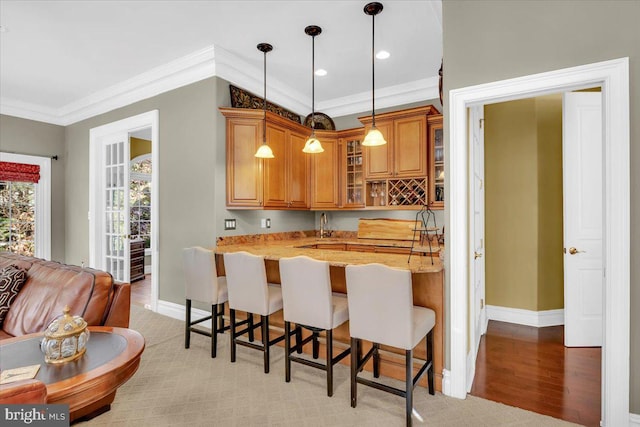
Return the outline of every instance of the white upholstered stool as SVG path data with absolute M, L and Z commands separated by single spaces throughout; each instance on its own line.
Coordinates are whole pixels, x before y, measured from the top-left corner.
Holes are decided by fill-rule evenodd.
M 345 350 L 333 358 L 333 329 L 339 326 L 348 320 L 348 305 L 346 295 L 332 294 L 331 286 L 329 262 L 315 260 L 305 256 L 298 256 L 290 258 L 281 258 L 279 262 L 284 312 L 285 328 L 285 376 L 286 382 L 290 382 L 292 361 L 327 371 L 327 396 L 333 396 L 333 366 L 349 354 L 350 349 Z M 303 345 L 313 340 L 313 357 L 317 360 L 319 349 L 319 335 L 323 330 L 326 335 L 326 362 L 323 364 L 293 355 L 295 351 L 301 353 Z M 300 336 L 300 326 L 309 330 L 313 333 L 303 341 L 299 341 L 292 350 L 291 346 L 291 323 L 295 323 L 298 341 Z
M 266 270 L 263 256 L 257 256 L 243 251 L 232 253 L 224 253 L 224 262 L 229 292 L 230 323 L 231 333 L 231 362 L 235 362 L 236 356 L 236 344 L 263 351 L 264 357 L 264 372 L 269 374 L 269 350 L 270 346 L 284 339 L 284 335 L 278 337 L 273 340 L 269 341 L 269 316 L 282 309 L 283 305 L 281 287 L 276 284 L 267 283 Z M 262 344 L 254 343 L 254 331 L 257 327 L 261 327 L 262 337 Z M 247 312 L 247 319 L 236 323 L 236 310 Z M 252 314 L 257 314 L 261 316 L 261 322 L 254 324 Z M 249 342 L 237 338 L 247 333 Z M 237 326 L 248 325 L 243 330 L 236 330 Z
M 405 397 L 406 403 L 406 426 L 412 425 L 413 390 L 422 375 L 427 371 L 429 393 L 434 395 L 433 358 L 433 328 L 435 324 L 435 312 L 429 309 L 413 305 L 411 273 L 409 270 L 396 269 L 380 264 L 346 266 L 346 278 L 350 323 L 351 349 L 351 407 L 357 407 L 357 383 L 362 384 Z M 357 376 L 371 356 L 373 356 L 374 378 L 379 378 L 380 357 L 378 353 L 380 344 L 405 349 L 405 367 L 406 371 L 405 390 L 396 388 Z M 413 348 L 426 336 L 426 360 L 414 377 L 412 356 Z M 374 343 L 371 349 L 363 358 L 361 343 L 363 339 Z
M 190 333 L 192 332 L 211 337 L 211 357 L 215 359 L 217 348 L 217 335 L 230 327 L 224 325 L 224 304 L 228 299 L 226 276 L 217 277 L 215 261 L 215 255 L 212 251 L 199 247 L 183 248 L 183 264 L 185 279 L 185 294 L 186 298 L 185 313 L 185 348 L 190 348 Z M 194 321 L 191 320 L 191 312 L 192 300 L 211 304 L 211 315 Z M 210 333 L 193 327 L 193 326 L 211 319 L 212 328 Z

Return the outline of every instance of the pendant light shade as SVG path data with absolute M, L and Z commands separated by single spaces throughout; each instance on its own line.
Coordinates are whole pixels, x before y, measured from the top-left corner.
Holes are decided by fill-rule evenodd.
M 266 54 L 273 49 L 272 45 L 265 43 L 261 43 L 257 45 L 257 49 L 264 53 L 264 80 L 263 78 L 264 86 L 263 109 L 264 114 L 263 133 L 263 138 L 262 145 L 260 146 L 255 154 L 255 157 L 262 158 L 274 158 L 274 155 L 266 140 L 266 108 L 267 104 L 266 93 Z
M 313 25 L 305 27 L 305 33 L 312 37 L 312 67 L 311 71 L 312 77 L 312 102 L 311 125 L 312 130 L 309 138 L 308 138 L 302 151 L 311 154 L 322 153 L 324 150 L 320 142 L 315 135 L 315 62 L 315 36 L 319 35 L 322 31 L 320 27 Z
M 383 145 L 387 143 L 382 134 L 375 126 L 375 46 L 375 16 L 381 12 L 383 8 L 383 4 L 376 2 L 372 2 L 365 5 L 364 10 L 365 14 L 372 16 L 372 47 L 371 51 L 372 65 L 372 126 L 362 143 L 363 146 L 376 146 Z

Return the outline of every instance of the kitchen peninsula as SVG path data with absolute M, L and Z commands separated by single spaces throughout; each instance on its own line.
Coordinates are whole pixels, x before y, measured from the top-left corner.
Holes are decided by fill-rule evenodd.
M 431 308 L 436 314 L 436 324 L 434 328 L 434 370 L 437 390 L 442 390 L 443 351 L 444 345 L 444 269 L 438 252 L 434 251 L 433 255 L 415 253 L 409 258 L 409 252 L 413 242 L 404 240 L 368 239 L 359 238 L 356 232 L 335 232 L 332 237 L 319 239 L 316 230 L 267 234 L 222 237 L 218 238 L 216 250 L 218 274 L 224 275 L 223 253 L 228 252 L 244 251 L 257 255 L 264 256 L 268 281 L 272 283 L 280 283 L 279 267 L 278 262 L 280 258 L 302 255 L 329 262 L 332 287 L 333 292 L 346 293 L 345 266 L 351 264 L 381 263 L 391 267 L 409 269 L 412 273 L 414 305 Z M 382 373 L 404 381 L 404 357 L 398 349 L 392 353 L 382 352 Z M 347 323 L 334 330 L 334 340 L 348 345 L 350 337 Z M 414 358 L 425 359 L 425 347 L 424 340 L 414 349 Z M 271 322 L 273 326 L 282 327 L 283 323 L 281 315 L 274 315 Z M 346 358 L 341 363 L 348 364 L 350 358 Z M 366 342 L 364 352 L 368 349 L 370 344 Z

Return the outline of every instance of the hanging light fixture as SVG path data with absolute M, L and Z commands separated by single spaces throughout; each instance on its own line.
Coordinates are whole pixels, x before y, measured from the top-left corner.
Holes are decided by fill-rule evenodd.
M 266 54 L 273 49 L 272 45 L 265 43 L 261 43 L 257 45 L 257 49 L 264 53 L 264 88 L 263 109 L 264 113 L 263 134 L 263 141 L 261 146 L 260 146 L 255 154 L 255 157 L 262 158 L 274 158 L 273 152 L 267 143 L 266 136 L 266 108 L 267 104 L 266 93 Z
M 372 16 L 372 48 L 371 52 L 372 64 L 372 126 L 361 145 L 366 146 L 374 146 L 383 145 L 387 143 L 382 134 L 375 126 L 375 50 L 374 46 L 375 42 L 375 16 L 381 12 L 383 8 L 382 4 L 378 2 L 372 2 L 365 5 L 364 10 L 365 14 Z
M 315 83 L 315 36 L 319 35 L 323 31 L 319 26 L 312 25 L 305 27 L 305 33 L 312 37 L 312 94 L 311 133 L 310 137 L 307 140 L 302 152 L 314 154 L 323 152 L 324 150 L 320 142 L 315 135 Z

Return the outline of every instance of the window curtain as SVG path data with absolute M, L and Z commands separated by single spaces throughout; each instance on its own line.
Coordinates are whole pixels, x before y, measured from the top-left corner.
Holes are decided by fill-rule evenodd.
M 38 183 L 40 178 L 40 166 L 38 165 L 10 162 L 0 162 L 0 180 L 18 182 L 25 182 Z

